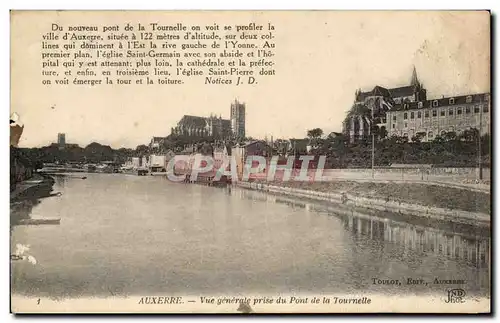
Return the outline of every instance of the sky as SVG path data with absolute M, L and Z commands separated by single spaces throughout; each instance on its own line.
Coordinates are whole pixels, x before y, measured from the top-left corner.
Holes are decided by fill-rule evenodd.
M 356 89 L 371 90 L 376 84 L 388 88 L 408 85 L 415 65 L 420 80 L 427 89 L 428 98 L 490 92 L 490 25 L 488 12 L 430 12 L 422 11 L 381 12 L 326 11 L 208 12 L 154 12 L 58 12 L 30 12 L 14 15 L 11 20 L 11 112 L 17 112 L 25 128 L 19 147 L 42 147 L 56 141 L 58 132 L 66 133 L 66 142 L 84 146 L 94 141 L 116 148 L 124 147 L 131 148 L 148 143 L 152 136 L 166 136 L 184 114 L 206 116 L 213 113 L 229 120 L 230 104 L 235 98 L 246 104 L 246 134 L 255 138 L 304 138 L 308 129 L 319 127 L 327 133 L 342 130 L 342 121 L 353 102 Z M 276 62 L 276 75 L 262 80 L 255 86 L 204 85 L 201 80 L 192 80 L 180 86 L 64 87 L 48 87 L 41 85 L 40 60 L 40 36 L 49 29 L 52 22 L 75 25 L 104 22 L 109 24 L 127 21 L 157 22 L 213 23 L 227 24 L 253 22 L 264 24 L 271 21 L 275 26 Z

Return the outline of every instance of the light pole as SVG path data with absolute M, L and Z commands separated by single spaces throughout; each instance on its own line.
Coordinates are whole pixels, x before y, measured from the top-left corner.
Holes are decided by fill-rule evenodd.
M 375 155 L 374 154 L 374 150 L 375 146 L 374 141 L 375 136 L 374 135 L 374 113 L 374 106 L 372 106 L 371 113 L 371 121 L 370 125 L 371 127 L 370 131 L 372 136 L 372 154 L 371 158 L 372 174 L 372 178 L 374 178 L 374 159 Z
M 373 122 L 376 120 L 373 120 L 373 107 L 372 110 L 372 119 L 371 128 L 370 130 L 372 134 L 372 178 L 375 178 L 375 134 L 373 131 Z
M 482 144 L 481 135 L 482 127 L 483 115 L 483 111 L 484 107 L 482 105 L 480 108 L 480 118 L 479 125 L 478 144 L 478 157 L 479 175 L 479 179 L 482 180 L 483 178 L 482 158 Z M 489 112 L 489 107 L 490 101 L 488 101 L 488 110 Z

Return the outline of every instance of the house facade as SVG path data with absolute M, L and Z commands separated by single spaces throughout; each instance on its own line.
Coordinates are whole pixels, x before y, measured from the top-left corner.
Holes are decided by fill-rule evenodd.
M 417 135 L 422 141 L 433 141 L 437 135 L 442 136 L 450 132 L 454 132 L 457 136 L 467 130 L 476 129 L 483 135 L 490 132 L 490 97 L 489 93 L 481 93 L 421 101 L 415 102 L 411 102 L 395 105 L 386 115 L 387 122 L 386 127 L 389 136 L 394 135 L 408 137 L 409 141 Z

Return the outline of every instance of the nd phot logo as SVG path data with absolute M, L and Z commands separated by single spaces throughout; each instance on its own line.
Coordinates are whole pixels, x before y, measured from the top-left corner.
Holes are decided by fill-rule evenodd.
M 446 301 L 445 299 L 445 303 L 464 303 L 466 294 L 465 290 L 461 289 L 450 289 L 452 290 L 448 290 L 447 299 Z

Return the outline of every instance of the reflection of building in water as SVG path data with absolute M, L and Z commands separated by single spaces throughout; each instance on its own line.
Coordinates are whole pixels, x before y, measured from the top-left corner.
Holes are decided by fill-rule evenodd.
M 55 183 L 62 187 L 63 188 L 65 187 L 68 180 L 69 179 L 65 176 L 54 176 Z
M 30 219 L 33 208 L 40 203 L 40 199 L 28 199 L 20 202 L 15 203 L 11 204 L 10 211 L 10 215 L 11 223 L 10 221 L 11 228 L 16 225 L 18 225 L 20 220 Z
M 430 227 L 411 224 L 403 222 L 398 222 L 388 219 L 357 213 L 347 214 L 342 212 L 343 215 L 339 214 L 340 209 L 325 207 L 327 209 L 341 218 L 345 229 L 351 231 L 357 236 L 363 235 L 375 240 L 381 240 L 400 245 L 409 250 L 420 252 L 431 253 L 468 262 L 478 267 L 490 266 L 490 238 L 481 239 L 479 236 L 468 236 L 458 233 L 450 233 Z M 319 211 L 326 210 L 324 206 L 313 203 L 308 203 L 300 200 L 296 200 L 286 197 L 249 190 L 241 189 L 237 189 L 232 192 L 237 194 L 240 198 L 270 202 L 274 203 L 285 204 L 293 208 L 304 208 L 308 211 Z
M 293 200 L 291 199 L 278 197 L 273 200 L 273 202 L 281 204 L 285 204 L 293 208 L 297 208 L 296 207 L 305 209 L 309 211 L 310 204 L 297 200 Z
M 479 266 L 489 265 L 490 261 L 489 256 L 489 239 L 480 239 L 473 237 L 467 237 L 463 235 L 455 233 L 449 233 L 428 227 L 396 222 L 388 219 L 380 219 L 370 216 L 360 216 L 356 215 L 349 215 L 343 218 L 345 228 L 351 231 L 357 235 L 363 235 L 368 236 L 372 239 L 378 239 L 402 245 L 406 248 L 417 251 L 444 255 L 448 257 L 466 261 Z

